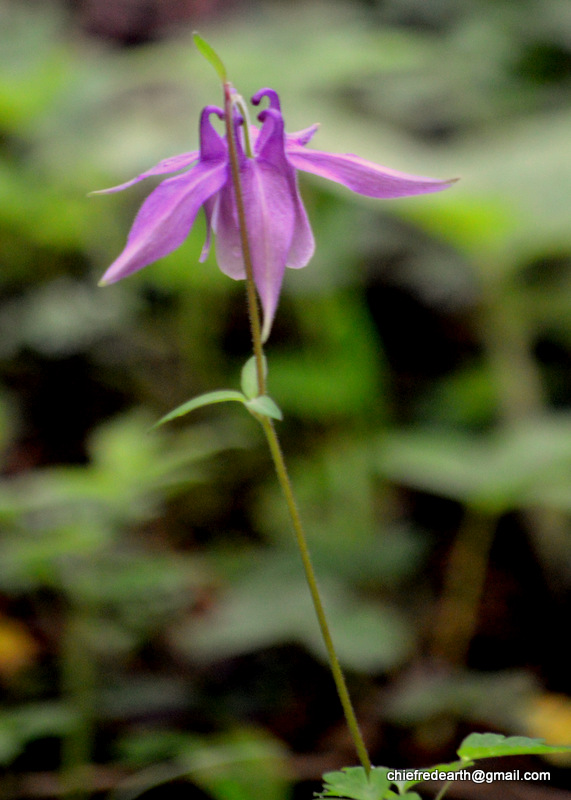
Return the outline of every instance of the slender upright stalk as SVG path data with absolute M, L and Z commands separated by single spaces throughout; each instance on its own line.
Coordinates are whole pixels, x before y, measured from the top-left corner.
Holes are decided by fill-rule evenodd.
M 357 720 L 330 631 L 312 563 L 307 541 L 283 455 L 273 423 L 267 416 L 257 415 L 265 434 L 279 481 L 288 509 L 302 561 L 307 582 L 327 653 L 330 667 L 348 727 L 360 761 L 367 774 L 371 771 L 371 762 Z M 232 106 L 231 85 L 224 83 L 226 129 L 239 224 L 243 257 L 245 266 L 249 316 L 256 366 L 259 395 L 265 394 L 265 379 L 263 365 L 263 352 L 259 314 L 241 185 Z
M 328 656 L 330 667 L 349 730 L 355 746 L 359 759 L 367 774 L 371 771 L 371 763 L 358 724 L 330 631 L 326 615 L 320 595 L 307 541 L 283 455 L 272 421 L 267 417 L 261 417 L 260 421 L 264 430 L 281 488 L 284 495 L 294 530 L 297 544 L 302 560 L 306 578 Z
M 240 178 L 238 157 L 235 132 L 231 84 L 225 82 L 224 89 L 225 122 L 232 174 L 232 180 L 235 191 L 242 250 L 246 273 L 246 280 L 247 300 L 253 348 L 256 364 L 256 372 L 259 391 L 261 395 L 265 394 L 265 376 L 261 335 L 261 327 L 252 264 Z

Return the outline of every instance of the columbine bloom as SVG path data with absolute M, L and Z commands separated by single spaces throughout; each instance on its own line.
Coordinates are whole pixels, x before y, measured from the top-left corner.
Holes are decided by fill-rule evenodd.
M 298 190 L 296 170 L 309 172 L 339 183 L 360 194 L 377 198 L 390 198 L 441 191 L 451 185 L 452 181 L 439 180 L 397 172 L 350 154 L 336 154 L 304 149 L 317 130 L 317 125 L 293 134 L 286 134 L 277 93 L 271 89 L 262 89 L 251 100 L 256 106 L 266 96 L 270 106 L 257 115 L 262 127 L 250 126 L 244 131 L 242 119 L 236 114 L 235 125 L 240 175 L 254 279 L 263 309 L 263 340 L 268 336 L 277 305 L 285 268 L 302 268 L 308 263 L 314 251 L 313 234 Z M 165 256 L 180 246 L 190 231 L 200 208 L 204 208 L 207 224 L 207 237 L 200 260 L 205 260 L 209 251 L 212 230 L 216 235 L 216 258 L 221 271 L 235 279 L 244 279 L 246 275 L 242 255 L 238 217 L 227 142 L 213 127 L 210 120 L 212 114 L 224 118 L 222 109 L 208 105 L 202 112 L 200 120 L 200 149 L 167 159 L 128 182 L 102 192 L 121 191 L 147 177 L 185 171 L 163 181 L 144 202 L 130 231 L 125 249 L 103 276 L 101 285 L 113 283 Z M 251 143 L 251 155 L 247 154 L 246 135 Z

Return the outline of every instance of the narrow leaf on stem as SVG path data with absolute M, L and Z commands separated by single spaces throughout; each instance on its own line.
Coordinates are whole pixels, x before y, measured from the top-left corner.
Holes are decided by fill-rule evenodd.
M 199 51 L 215 70 L 223 83 L 227 83 L 227 76 L 226 69 L 221 59 L 213 48 L 196 32 L 193 32 L 193 38 L 196 46 Z
M 218 390 L 201 395 L 186 402 L 176 408 L 163 417 L 151 427 L 156 428 L 172 420 L 188 413 L 201 407 L 217 403 L 229 401 L 236 401 L 247 405 L 247 398 L 240 392 L 233 390 Z

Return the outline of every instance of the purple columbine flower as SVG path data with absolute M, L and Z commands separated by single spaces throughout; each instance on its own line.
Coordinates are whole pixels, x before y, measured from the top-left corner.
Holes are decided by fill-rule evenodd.
M 263 341 L 267 339 L 276 310 L 285 268 L 302 268 L 308 263 L 314 253 L 314 237 L 298 190 L 296 170 L 309 172 L 337 182 L 360 194 L 377 198 L 392 198 L 441 191 L 455 182 L 406 174 L 380 166 L 351 154 L 334 154 L 304 148 L 318 129 L 318 124 L 294 134 L 286 134 L 278 96 L 274 90 L 266 88 L 259 91 L 251 100 L 256 106 L 266 96 L 270 106 L 257 115 L 262 127 L 250 126 L 245 130 L 237 113 L 235 123 L 241 181 L 254 279 L 263 309 Z M 169 158 L 128 182 L 102 192 L 115 192 L 127 188 L 147 177 L 185 171 L 163 181 L 144 202 L 133 224 L 124 250 L 103 276 L 100 285 L 111 284 L 165 256 L 180 246 L 188 234 L 201 207 L 206 211 L 207 238 L 199 261 L 205 260 L 209 251 L 212 230 L 216 235 L 216 258 L 221 271 L 235 279 L 246 278 L 227 140 L 212 127 L 210 119 L 212 113 L 223 119 L 225 113 L 216 106 L 207 106 L 200 115 L 200 149 Z

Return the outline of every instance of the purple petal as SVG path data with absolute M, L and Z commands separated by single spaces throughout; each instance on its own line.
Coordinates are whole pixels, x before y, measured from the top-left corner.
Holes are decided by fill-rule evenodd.
M 226 161 L 207 164 L 199 163 L 191 172 L 165 180 L 148 197 L 141 208 L 130 231 L 125 249 L 103 276 L 100 285 L 112 284 L 170 253 L 182 243 L 188 234 L 199 210 L 203 203 L 220 189 L 228 179 Z
M 206 235 L 204 244 L 199 259 L 200 263 L 204 262 L 207 258 L 209 254 L 211 245 L 213 225 L 212 224 L 212 219 L 216 211 L 218 196 L 214 195 L 206 200 L 203 205 L 206 221 Z
M 306 150 L 287 142 L 287 155 L 290 162 L 296 169 L 312 173 L 337 182 L 356 192 L 370 197 L 383 198 L 393 198 L 440 191 L 449 187 L 455 180 L 442 180 L 407 174 L 381 166 L 351 154 L 333 154 L 320 151 Z
M 258 105 L 264 97 L 267 97 L 269 101 L 269 108 L 276 110 L 281 113 L 281 107 L 279 97 L 277 92 L 270 88 L 263 88 L 254 95 L 252 96 L 251 101 L 254 105 Z
M 124 190 L 144 179 L 151 176 L 172 173 L 189 167 L 199 159 L 199 151 L 193 151 L 171 157 L 163 160 L 153 167 L 127 182 L 107 189 L 94 191 L 89 194 L 97 194 L 112 193 Z
M 294 201 L 288 179 L 268 163 L 250 161 L 242 175 L 242 179 L 246 216 L 252 259 L 254 278 L 263 309 L 263 322 L 262 338 L 265 342 L 269 334 L 277 306 L 287 260 L 291 249 L 296 217 Z
M 264 317 L 262 334 L 264 342 L 269 334 L 277 306 L 285 267 L 292 244 L 296 213 L 288 179 L 269 163 L 246 158 L 240 173 L 254 279 L 261 303 Z M 245 275 L 233 188 L 228 183 L 221 192 L 215 225 L 216 237 L 216 256 L 219 267 L 226 274 L 235 279 L 243 279 Z
M 267 163 L 273 166 L 287 181 L 294 212 L 292 236 L 290 248 L 287 255 L 286 266 L 294 268 L 300 268 L 305 266 L 312 257 L 315 247 L 312 231 L 298 190 L 296 174 L 286 155 L 285 146 L 286 136 L 284 130 L 283 119 L 279 111 L 272 107 L 260 113 L 259 118 L 263 123 L 262 133 L 260 137 L 258 163 Z
M 294 174 L 288 161 L 285 150 L 285 135 L 283 118 L 280 112 L 271 108 L 263 111 L 258 115 L 258 119 L 264 124 L 257 142 L 257 160 L 270 163 L 285 174 L 288 173 Z
M 249 128 L 249 133 L 250 141 L 254 146 L 259 136 L 260 131 L 259 128 L 255 125 L 250 125 Z
M 315 123 L 307 128 L 300 131 L 289 134 L 286 133 L 286 152 L 289 146 L 293 146 L 297 145 L 302 146 L 307 144 L 311 140 L 318 130 L 320 126 L 319 123 Z
M 256 140 L 254 149 L 256 155 L 262 154 L 269 140 L 273 141 L 270 149 L 274 155 L 269 151 L 263 156 L 275 161 L 275 154 L 279 154 L 280 161 L 283 160 L 284 155 L 285 136 L 283 119 L 281 113 L 279 97 L 274 90 L 266 88 L 259 91 L 252 98 L 252 103 L 258 105 L 264 97 L 268 97 L 270 103 L 268 108 L 258 114 L 258 119 L 263 122 L 263 126 Z M 278 127 L 276 130 L 276 123 Z
M 293 147 L 306 145 L 313 137 L 319 128 L 319 124 L 315 124 L 307 128 L 291 134 L 285 133 L 285 138 L 284 142 L 286 153 Z M 270 131 L 267 125 L 263 125 L 262 130 L 260 130 L 254 126 L 250 126 L 250 137 L 254 147 L 254 152 L 257 156 L 261 152 L 270 133 Z M 265 112 L 262 112 L 258 118 L 265 119 Z
M 211 114 L 216 114 L 220 119 L 224 119 L 224 113 L 222 109 L 216 106 L 207 106 L 202 110 L 199 124 L 200 146 L 200 157 L 201 161 L 214 159 L 215 160 L 223 159 L 227 157 L 227 146 L 225 141 L 217 132 L 210 121 Z
M 246 279 L 246 273 L 242 253 L 242 249 L 234 191 L 230 180 L 218 195 L 215 213 L 212 218 L 212 228 L 216 235 L 215 242 L 216 260 L 219 267 L 224 274 L 236 280 Z
M 293 234 L 290 248 L 287 257 L 286 266 L 290 268 L 301 268 L 307 265 L 314 253 L 315 249 L 315 242 L 310 224 L 302 201 L 298 191 L 296 182 L 294 199 L 295 215 Z

